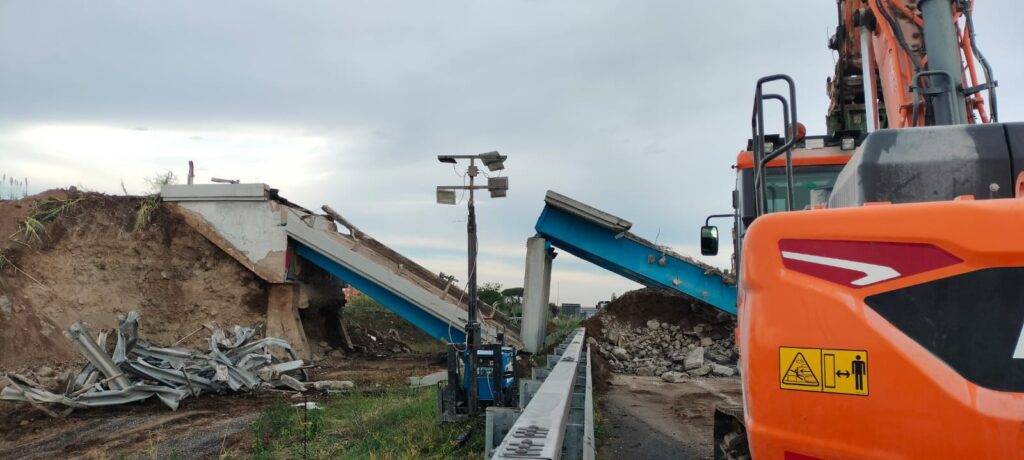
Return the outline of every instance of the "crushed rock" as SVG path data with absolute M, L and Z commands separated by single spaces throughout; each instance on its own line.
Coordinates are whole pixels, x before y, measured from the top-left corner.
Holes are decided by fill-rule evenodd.
M 604 311 L 587 321 L 588 334 L 593 338 L 592 347 L 607 362 L 611 372 L 644 376 L 659 376 L 666 382 L 683 381 L 687 378 L 712 376 L 727 377 L 737 375 L 738 350 L 734 342 L 735 319 L 700 302 L 670 291 L 646 288 L 628 293 L 612 302 Z

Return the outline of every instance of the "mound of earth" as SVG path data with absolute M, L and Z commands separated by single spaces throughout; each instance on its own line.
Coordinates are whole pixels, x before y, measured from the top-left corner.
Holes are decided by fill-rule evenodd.
M 186 346 L 200 346 L 198 335 L 187 338 L 206 322 L 223 327 L 236 324 L 251 325 L 264 320 L 266 311 L 266 284 L 187 225 L 172 207 L 156 205 L 146 224 L 135 230 L 137 215 L 147 198 L 56 190 L 15 201 L 0 201 L 0 250 L 4 256 L 0 265 L 0 370 L 23 372 L 43 366 L 78 366 L 80 358 L 61 331 L 77 320 L 83 320 L 95 331 L 116 328 L 116 315 L 132 310 L 140 311 L 152 342 L 169 345 L 183 339 Z M 59 208 L 60 212 L 50 216 L 47 212 Z
M 676 381 L 686 377 L 731 376 L 736 374 L 737 353 L 734 342 L 735 318 L 692 298 L 667 290 L 647 288 L 629 292 L 613 301 L 597 315 L 587 320 L 585 324 L 592 349 L 598 352 L 591 355 L 595 362 L 599 390 L 608 377 L 608 372 L 649 376 L 659 376 L 668 381 Z

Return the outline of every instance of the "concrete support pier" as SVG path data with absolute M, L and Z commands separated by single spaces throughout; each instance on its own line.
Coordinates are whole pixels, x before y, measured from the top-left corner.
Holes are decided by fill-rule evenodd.
M 520 336 L 526 351 L 536 353 L 543 348 L 546 335 L 546 325 L 548 317 L 548 312 L 552 258 L 545 239 L 538 237 L 532 237 L 527 240 L 527 251 L 525 272 L 522 320 Z
M 308 362 L 311 358 L 310 350 L 298 312 L 299 286 L 295 284 L 272 284 L 269 288 L 267 306 L 267 317 L 266 336 L 286 339 L 293 348 L 297 356 Z

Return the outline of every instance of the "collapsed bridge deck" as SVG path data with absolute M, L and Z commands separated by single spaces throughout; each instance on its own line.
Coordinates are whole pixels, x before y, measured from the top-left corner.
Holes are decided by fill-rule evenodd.
M 309 262 L 372 298 L 436 339 L 454 343 L 464 342 L 468 311 L 468 298 L 461 289 L 352 226 L 348 234 L 340 233 L 334 218 L 314 213 L 282 198 L 265 184 L 164 185 L 161 194 L 163 201 L 175 203 L 180 207 L 188 223 L 212 242 L 270 284 L 294 285 L 297 257 Z M 504 316 L 497 312 L 482 324 L 484 338 L 495 341 L 499 333 L 504 333 L 506 342 L 519 347 L 518 332 Z M 301 322 L 294 326 L 288 316 L 298 317 L 294 306 L 279 313 L 277 320 L 287 322 L 283 331 L 286 336 L 301 335 Z

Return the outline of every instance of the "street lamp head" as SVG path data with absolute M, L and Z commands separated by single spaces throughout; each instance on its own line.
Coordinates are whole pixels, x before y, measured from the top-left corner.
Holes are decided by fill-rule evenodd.
M 447 163 L 454 164 L 456 163 L 456 159 L 451 155 L 438 155 L 438 160 L 443 163 Z
M 488 189 L 492 198 L 506 197 L 508 188 L 508 177 L 503 176 L 501 177 L 488 177 Z
M 499 154 L 498 150 L 477 155 L 478 157 L 485 166 L 491 171 L 496 171 L 504 169 L 504 161 L 507 157 Z
M 445 190 L 438 188 L 436 192 L 436 199 L 438 204 L 456 205 L 456 195 L 454 191 L 450 190 Z

